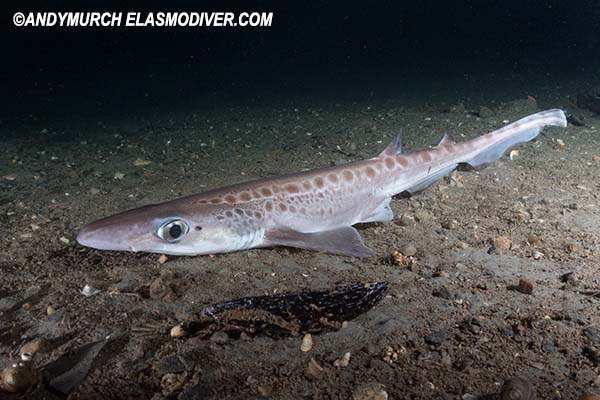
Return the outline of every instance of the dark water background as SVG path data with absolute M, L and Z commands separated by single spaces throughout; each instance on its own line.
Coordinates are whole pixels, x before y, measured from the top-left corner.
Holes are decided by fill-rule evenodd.
M 180 2 L 162 5 L 109 2 L 85 5 L 55 1 L 2 5 L 1 117 L 4 135 L 25 135 L 19 127 L 32 121 L 79 119 L 131 118 L 136 116 L 209 107 L 218 112 L 231 105 L 314 103 L 393 99 L 419 104 L 442 101 L 483 103 L 523 97 L 530 93 L 574 90 L 572 85 L 594 86 L 600 70 L 600 2 L 591 0 L 489 1 L 469 1 L 453 2 L 432 1 L 348 2 Z M 274 11 L 273 27 L 262 28 L 17 28 L 11 22 L 15 11 L 68 11 Z

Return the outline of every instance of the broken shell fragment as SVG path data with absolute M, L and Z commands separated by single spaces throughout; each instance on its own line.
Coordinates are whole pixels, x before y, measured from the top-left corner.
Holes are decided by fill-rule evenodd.
M 392 258 L 395 265 L 407 267 L 412 270 L 416 265 L 417 263 L 415 257 L 411 256 L 404 255 L 404 254 L 398 251 L 394 251 L 392 254 Z
M 170 336 L 173 337 L 181 337 L 186 335 L 186 331 L 182 325 L 181 324 L 173 327 L 170 332 Z
M 311 351 L 314 345 L 314 342 L 311 334 L 307 333 L 302 337 L 301 344 L 300 348 L 302 352 L 307 352 Z
M 519 150 L 515 150 L 517 149 L 513 150 L 512 150 L 509 155 L 511 161 L 516 159 L 519 155 Z
M 87 284 L 86 284 L 82 290 L 81 293 L 82 294 L 86 297 L 90 297 L 95 295 L 99 293 L 101 291 L 97 289 L 96 289 L 91 286 Z
M 351 357 L 351 353 L 350 352 L 346 352 L 342 357 L 334 361 L 334 366 L 341 368 L 348 366 Z
M 134 161 L 134 166 L 141 167 L 146 166 L 152 164 L 152 161 L 148 160 L 144 160 L 144 159 L 139 158 Z

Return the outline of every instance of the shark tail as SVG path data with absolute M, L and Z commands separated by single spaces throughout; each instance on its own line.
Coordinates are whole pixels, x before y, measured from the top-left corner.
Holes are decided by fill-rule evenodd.
M 471 151 L 461 162 L 475 168 L 480 168 L 497 160 L 508 151 L 520 144 L 534 139 L 541 131 L 546 126 L 552 126 L 567 127 L 567 120 L 564 112 L 559 109 L 551 109 L 528 116 L 492 132 L 472 140 L 473 147 L 480 150 Z

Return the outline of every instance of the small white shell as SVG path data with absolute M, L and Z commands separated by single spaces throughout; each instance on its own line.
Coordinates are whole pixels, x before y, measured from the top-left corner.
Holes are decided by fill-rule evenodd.
M 101 291 L 99 290 L 94 288 L 87 284 L 86 284 L 81 292 L 85 297 L 90 297 L 95 295 L 99 293 Z
M 311 351 L 314 345 L 314 342 L 311 334 L 307 333 L 302 337 L 301 344 L 300 348 L 302 352 L 307 352 Z

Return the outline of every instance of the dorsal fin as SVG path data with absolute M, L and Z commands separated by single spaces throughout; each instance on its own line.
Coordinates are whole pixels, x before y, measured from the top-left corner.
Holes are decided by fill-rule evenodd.
M 449 143 L 455 144 L 455 143 L 451 136 L 447 131 L 443 136 L 441 140 L 438 145 L 443 145 Z
M 391 143 L 378 155 L 381 156 L 394 156 L 398 155 L 402 153 L 402 138 L 403 134 L 402 129 L 399 134 L 395 136 Z

